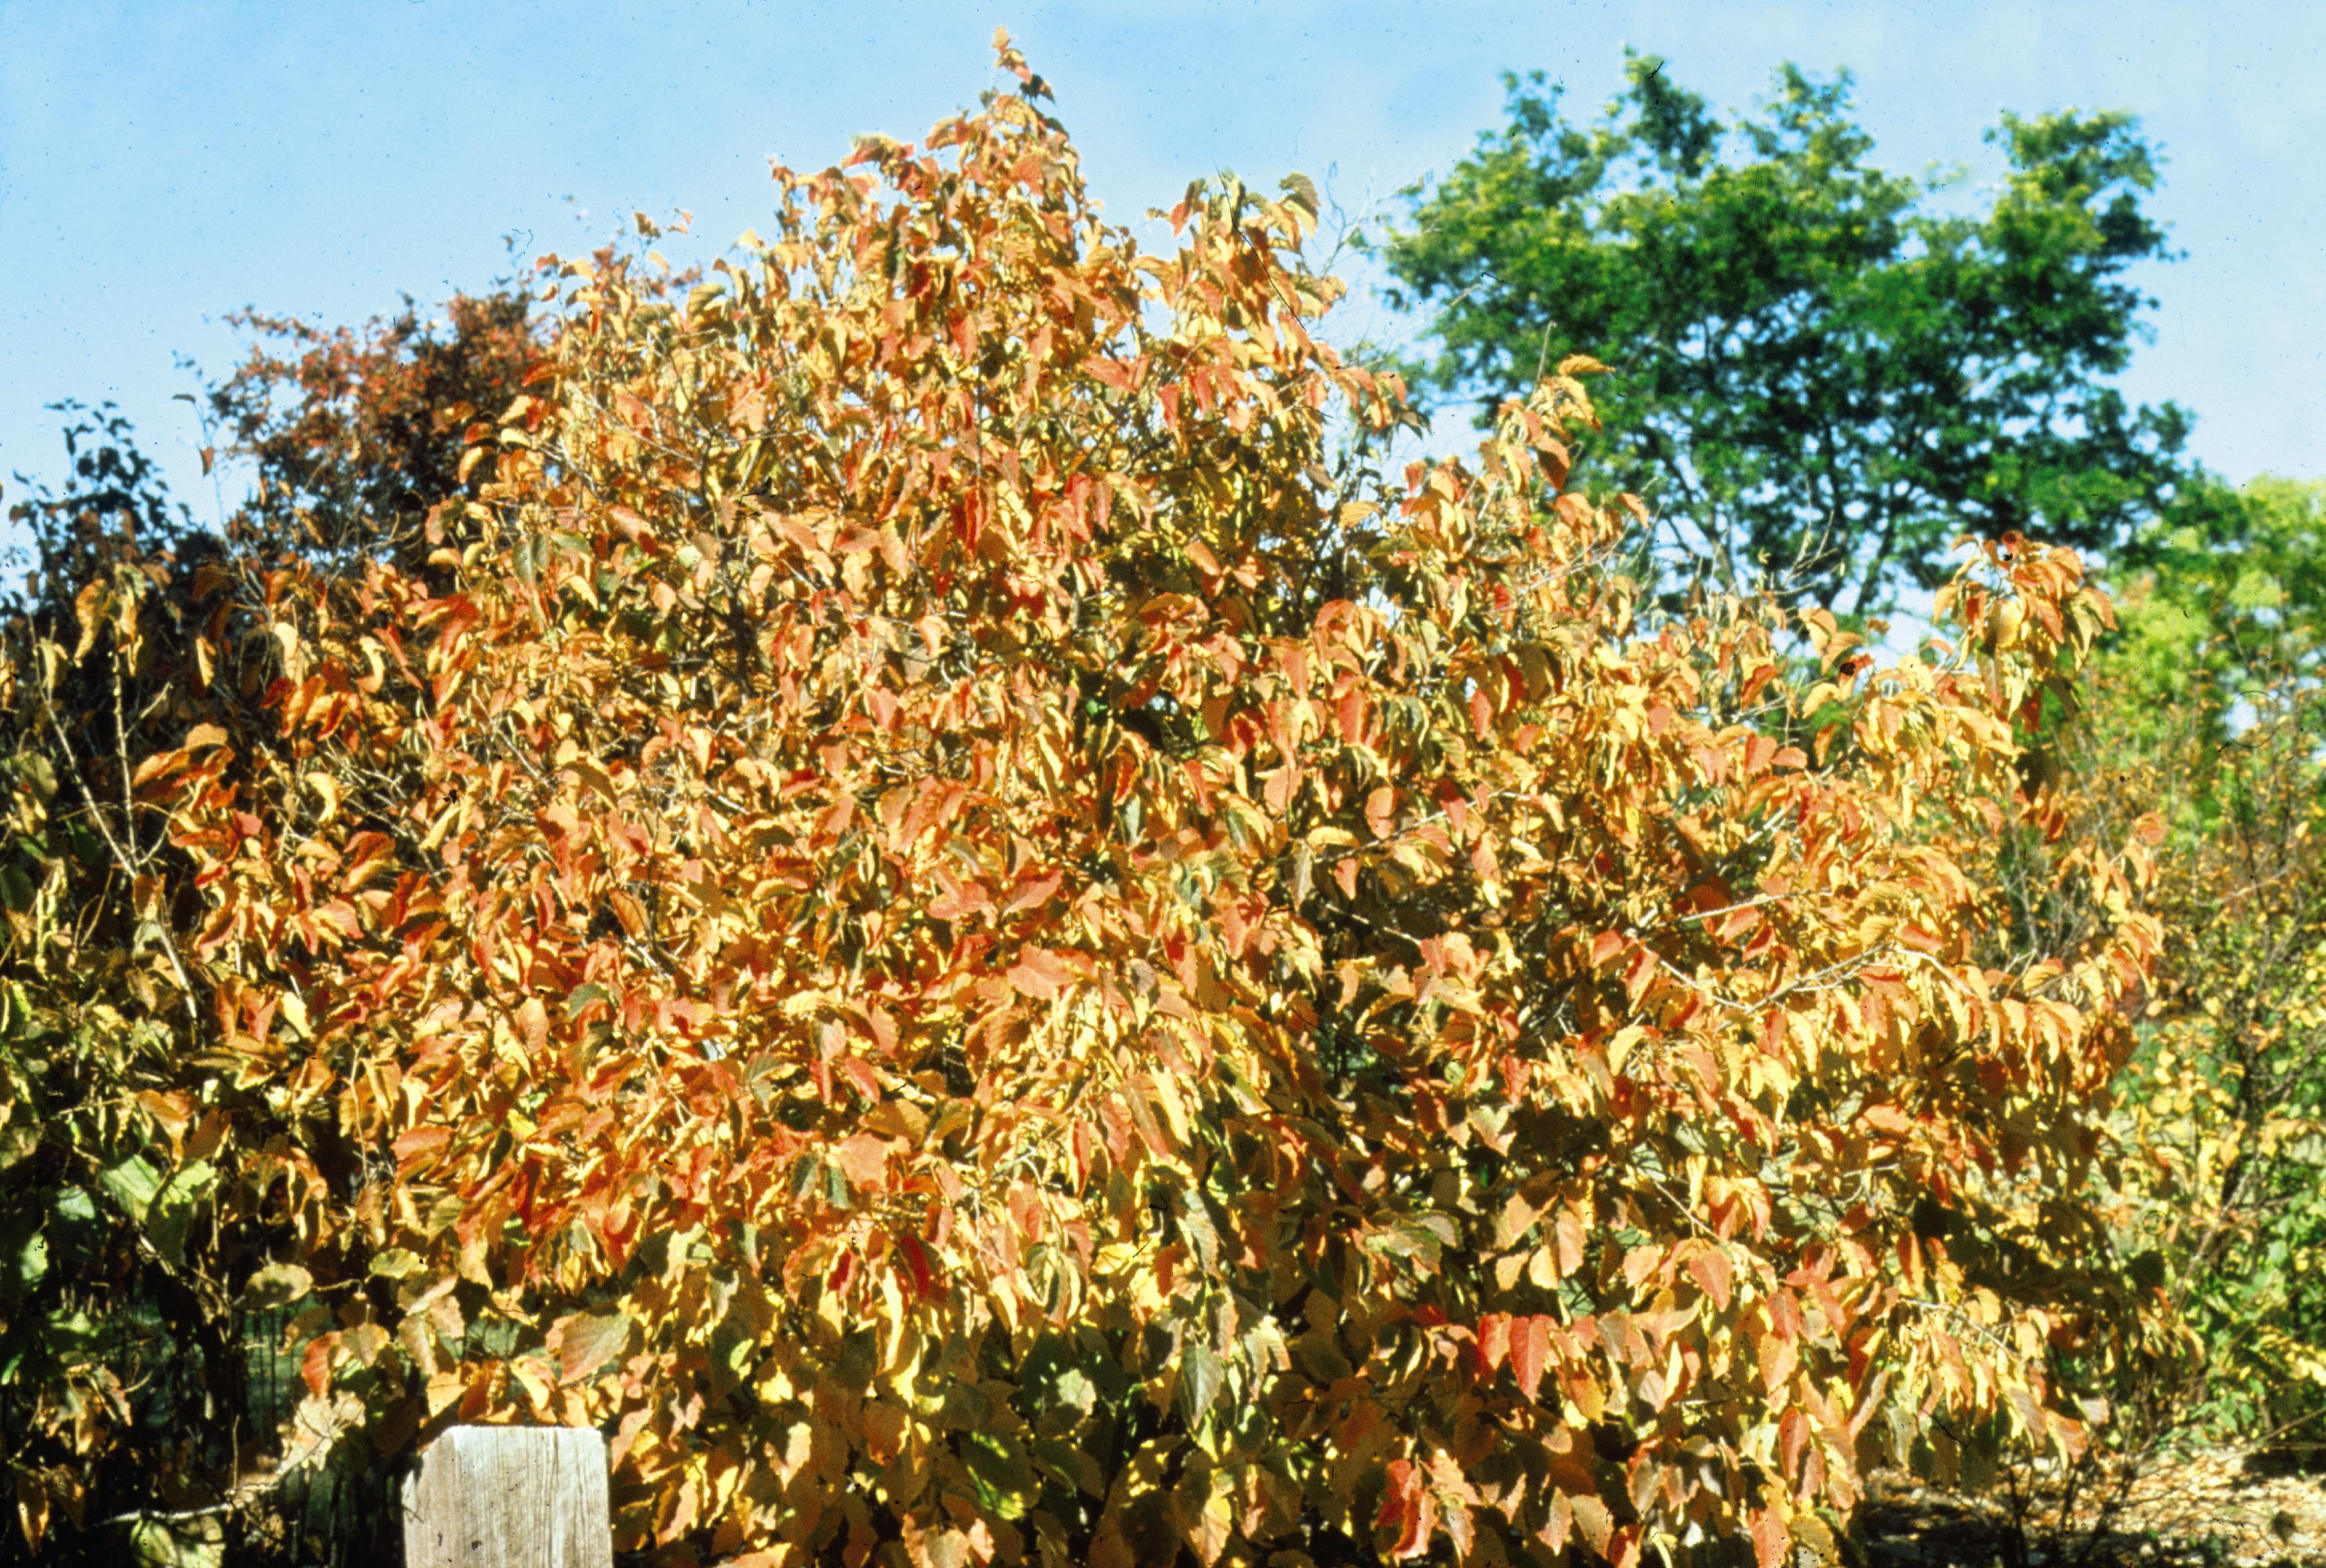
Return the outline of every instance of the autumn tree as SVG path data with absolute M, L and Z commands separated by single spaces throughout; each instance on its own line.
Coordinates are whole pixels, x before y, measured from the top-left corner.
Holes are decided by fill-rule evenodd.
M 563 264 L 544 283 L 540 357 L 433 501 L 442 541 L 423 561 L 247 559 L 166 678 L 172 731 L 128 775 L 167 840 L 158 895 L 195 1004 L 175 1068 L 197 1104 L 254 1090 L 253 1151 L 306 1394 L 295 1427 L 393 1453 L 455 1419 L 587 1423 L 613 1434 L 620 1546 L 662 1562 L 1101 1563 L 1640 1562 L 1650 1552 L 1758 1557 L 1826 1542 L 1883 1458 L 1948 1476 L 2002 1446 L 2080 1443 L 2079 1391 L 2140 1303 L 2052 1244 L 2082 1222 L 2094 1126 L 2153 953 L 2142 840 L 2064 845 L 2050 868 L 2106 914 L 2067 942 L 1999 966 L 1986 868 L 1998 831 L 2036 812 L 2015 728 L 2108 622 L 2074 556 L 2014 538 L 1988 543 L 1941 594 L 1950 640 L 1884 666 L 1827 617 L 1734 596 L 1662 615 L 1620 569 L 1645 508 L 1567 487 L 1596 417 L 1581 365 L 1549 366 L 1466 459 L 1386 474 L 1335 433 L 1410 419 L 1400 394 L 1318 336 L 1339 285 L 1302 264 L 1309 196 L 1196 188 L 1157 254 L 1098 216 L 1064 132 L 1023 94 L 813 177 L 778 171 L 777 222 L 687 289 L 627 252 Z M 28 629 L 11 713 L 48 716 L 82 650 Z
M 337 1167 L 348 1152 L 321 1129 L 282 1126 L 255 1083 L 223 1084 L 208 1066 L 188 1072 L 200 1034 L 178 930 L 198 900 L 168 842 L 168 817 L 138 793 L 137 763 L 199 716 L 250 724 L 264 711 L 265 676 L 228 652 L 254 625 L 237 612 L 267 567 L 294 557 L 341 573 L 373 558 L 423 571 L 478 413 L 505 408 L 532 354 L 524 292 L 512 285 L 447 306 L 448 323 L 423 322 L 411 306 L 356 333 L 245 313 L 258 342 L 247 360 L 206 395 L 204 468 L 240 459 L 255 477 L 254 492 L 213 534 L 176 501 L 118 411 L 60 403 L 68 474 L 54 488 L 33 481 L 9 513 L 19 578 L 6 589 L 10 830 L 0 868 L 10 978 L 0 1024 L 0 1429 L 23 1535 L 35 1544 L 97 1512 L 138 1518 L 265 1489 L 277 1529 L 308 1487 L 247 1468 L 274 1443 L 294 1373 L 272 1341 L 284 1288 L 312 1277 L 286 1250 L 267 1192 L 283 1165 Z M 346 1507 L 319 1509 L 334 1563 L 371 1549 Z M 198 1516 L 180 1546 L 218 1545 L 218 1518 Z M 105 1536 L 86 1543 L 100 1562 L 117 1559 L 126 1544 Z M 128 1546 L 169 1561 L 166 1539 L 138 1537 Z M 375 1495 L 358 1466 L 330 1480 Z
M 423 319 L 408 297 L 399 311 L 358 329 L 323 329 L 294 318 L 244 311 L 232 319 L 253 340 L 245 362 L 204 394 L 206 422 L 222 446 L 205 450 L 204 466 L 239 458 L 252 469 L 253 496 L 234 515 L 232 526 L 263 552 L 312 551 L 325 559 L 390 559 L 409 571 L 426 561 L 430 514 L 462 491 L 461 465 L 473 434 L 507 404 L 536 351 L 526 289 L 514 280 L 482 295 L 457 294 L 444 305 L 442 320 Z

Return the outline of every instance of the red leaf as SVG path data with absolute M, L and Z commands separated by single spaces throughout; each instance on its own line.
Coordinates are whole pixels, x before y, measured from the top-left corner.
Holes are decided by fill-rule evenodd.
M 1614 1531 L 1613 1516 L 1606 1504 L 1595 1495 L 1577 1494 L 1569 1498 L 1576 1526 L 1594 1551 L 1605 1555 Z
M 1509 1353 L 1511 1364 L 1521 1392 L 1530 1402 L 1535 1400 L 1549 1355 L 1552 1319 L 1539 1315 L 1517 1319 L 1512 1323 Z
M 442 1126 L 424 1126 L 412 1128 L 398 1136 L 390 1146 L 401 1171 L 407 1173 L 415 1165 L 431 1155 L 443 1149 L 451 1140 L 451 1131 Z
M 1477 1353 L 1487 1375 L 1494 1372 L 1509 1356 L 1512 1350 L 1513 1321 L 1510 1313 L 1492 1313 L 1481 1317 L 1477 1331 Z
M 1785 1559 L 1790 1543 L 1790 1535 L 1783 1519 L 1773 1510 L 1763 1509 L 1754 1516 L 1750 1528 L 1759 1568 L 1779 1568 Z
M 1715 1244 L 1703 1243 L 1691 1252 L 1687 1264 L 1690 1274 L 1717 1308 L 1725 1311 L 1729 1304 L 1733 1281 L 1732 1266 L 1726 1253 Z
M 1073 978 L 1074 972 L 1061 956 L 1046 949 L 1030 946 L 1021 950 L 1018 962 L 1009 970 L 1008 977 L 1014 988 L 1023 994 L 1039 1000 L 1053 1000 Z
M 323 1335 L 310 1342 L 302 1359 L 301 1377 L 309 1392 L 318 1399 L 324 1397 L 329 1391 L 331 1359 L 341 1336 L 335 1332 Z
M 1388 1466 L 1388 1485 L 1377 1519 L 1379 1527 L 1392 1534 L 1395 1541 L 1387 1553 L 1393 1559 L 1407 1559 L 1425 1554 L 1436 1525 L 1436 1507 L 1425 1486 L 1423 1471 L 1410 1461 L 1400 1459 Z
M 1799 1476 L 1801 1455 L 1810 1435 L 1810 1419 L 1798 1406 L 1785 1409 L 1779 1421 L 1781 1475 L 1790 1481 Z
M 1765 1390 L 1773 1396 L 1791 1378 L 1796 1364 L 1798 1350 L 1792 1335 L 1784 1330 L 1772 1327 L 1761 1339 L 1758 1353 L 1759 1366 Z

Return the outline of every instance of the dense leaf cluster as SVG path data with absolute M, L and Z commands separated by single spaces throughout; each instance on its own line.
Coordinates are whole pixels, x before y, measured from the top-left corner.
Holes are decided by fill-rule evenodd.
M 1379 435 L 1409 417 L 1399 393 L 1317 336 L 1338 286 L 1302 265 L 1313 200 L 1199 187 L 1158 255 L 1099 218 L 1056 124 L 1010 97 L 910 146 L 868 142 L 849 170 L 778 177 L 778 220 L 690 288 L 612 251 L 544 273 L 531 367 L 451 469 L 320 482 L 286 514 L 336 518 L 321 546 L 272 526 L 171 549 L 98 516 L 88 561 L 10 626 L 6 1157 L 42 1161 L 42 1212 L 16 1206 L 5 1334 L 46 1347 L 0 1369 L 0 1414 L 27 1540 L 128 1505 L 156 1512 L 237 1502 L 338 1452 L 395 1456 L 453 1420 L 587 1423 L 612 1435 L 620 1547 L 660 1560 L 892 1564 L 1638 1561 L 1825 1546 L 1878 1461 L 1955 1476 L 2009 1444 L 2072 1452 L 2135 1294 L 2079 1266 L 2097 1124 L 2157 941 L 2134 900 L 2145 840 L 2061 844 L 2042 864 L 2095 915 L 2057 943 L 2017 942 L 1988 881 L 2005 830 L 2045 820 L 2021 738 L 2109 617 L 2073 556 L 2012 538 L 1989 543 L 1941 596 L 1953 640 L 1879 664 L 1828 616 L 1731 595 L 1652 612 L 1621 568 L 1646 508 L 1570 488 L 1572 450 L 1600 430 L 1581 362 L 1547 366 L 1465 460 L 1381 471 Z M 150 1390 L 68 1321 L 131 1279 L 185 1282 L 211 1323 L 266 1320 L 298 1375 L 296 1407 L 205 1467 L 154 1433 Z M 79 1203 L 111 1252 L 50 1295 Z M 150 1484 L 96 1473 L 106 1454 L 135 1456 Z

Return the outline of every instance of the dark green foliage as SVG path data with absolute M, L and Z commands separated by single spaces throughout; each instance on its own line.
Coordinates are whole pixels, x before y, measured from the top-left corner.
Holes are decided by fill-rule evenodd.
M 1934 586 L 1958 535 L 2021 532 L 2052 542 L 2105 550 L 2173 500 L 2188 478 L 2178 456 L 2190 422 L 2176 405 L 2132 407 L 2105 379 L 2123 368 L 2142 329 L 2135 267 L 2168 256 L 2164 234 L 2142 204 L 2155 184 L 2155 160 L 2134 120 L 2121 113 L 2006 116 L 1989 135 L 2009 159 L 2006 178 L 1973 214 L 1947 199 L 1951 179 L 1902 177 L 1871 163 L 1872 140 L 1853 119 L 1847 75 L 1820 82 L 1787 65 L 1756 116 L 1725 124 L 1650 57 L 1630 56 L 1627 88 L 1594 124 L 1570 123 L 1541 75 L 1508 79 L 1510 118 L 1440 181 L 1414 190 L 1409 218 L 1380 247 L 1402 304 L 1427 307 L 1442 352 L 1417 370 L 1421 385 L 1491 408 L 1573 352 L 1596 357 L 1616 370 L 1595 392 L 1606 428 L 1583 470 L 1598 486 L 1640 489 L 1657 509 L 1667 585 L 1700 574 L 1729 587 L 1766 580 L 1791 599 L 1855 614 L 1884 610 L 1904 585 Z

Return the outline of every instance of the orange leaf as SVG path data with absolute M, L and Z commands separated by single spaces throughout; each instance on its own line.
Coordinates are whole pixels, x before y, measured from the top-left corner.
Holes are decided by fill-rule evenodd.
M 628 1316 L 619 1312 L 600 1314 L 577 1313 L 559 1320 L 550 1330 L 544 1343 L 556 1358 L 560 1379 L 568 1383 L 581 1380 L 615 1359 L 626 1349 L 633 1325 Z
M 1549 1358 L 1552 1322 L 1549 1316 L 1536 1315 L 1515 1319 L 1512 1324 L 1509 1350 L 1510 1361 L 1521 1391 L 1530 1402 L 1535 1401 Z
M 1477 1353 L 1485 1371 L 1490 1375 L 1497 1369 L 1510 1354 L 1512 1349 L 1513 1321 L 1509 1313 L 1491 1313 L 1481 1317 L 1477 1330 Z

